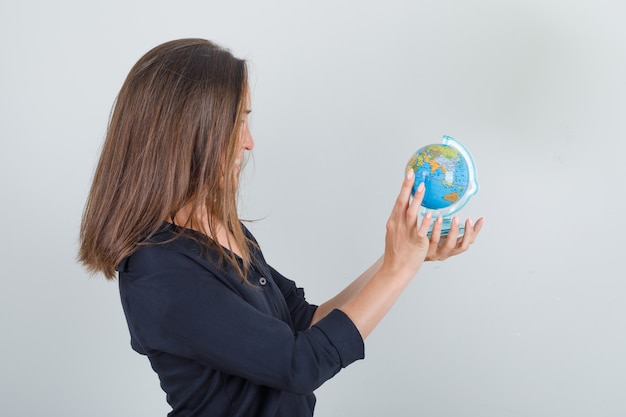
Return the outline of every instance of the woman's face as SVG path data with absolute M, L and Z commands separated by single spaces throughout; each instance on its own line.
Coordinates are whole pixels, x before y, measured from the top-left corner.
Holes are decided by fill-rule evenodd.
M 251 151 L 254 147 L 254 140 L 252 136 L 249 128 L 248 117 L 251 112 L 251 106 L 250 95 L 249 90 L 246 94 L 246 101 L 245 105 L 244 118 L 241 122 L 240 131 L 241 143 L 242 143 L 239 155 L 235 161 L 235 175 L 239 172 L 245 151 Z

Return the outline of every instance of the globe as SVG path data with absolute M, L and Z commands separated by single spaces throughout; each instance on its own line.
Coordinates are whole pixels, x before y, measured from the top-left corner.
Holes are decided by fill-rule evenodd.
M 478 183 L 476 177 L 476 171 L 473 159 L 468 150 L 459 142 L 449 136 L 443 136 L 443 142 L 439 144 L 431 144 L 418 149 L 408 162 L 407 169 L 412 169 L 415 173 L 415 182 L 412 193 L 416 192 L 418 185 L 423 182 L 425 186 L 425 193 L 422 203 L 422 215 L 428 211 L 432 212 L 434 218 L 442 216 L 444 221 L 441 236 L 447 236 L 450 228 L 452 216 L 463 207 L 478 190 Z M 465 229 L 461 225 L 459 235 L 463 235 Z

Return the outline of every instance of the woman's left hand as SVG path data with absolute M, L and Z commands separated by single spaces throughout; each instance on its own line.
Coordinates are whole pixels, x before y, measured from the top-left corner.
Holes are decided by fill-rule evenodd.
M 469 217 L 465 223 L 465 228 L 464 235 L 458 239 L 459 229 L 459 218 L 455 215 L 452 220 L 452 224 L 447 237 L 441 238 L 442 218 L 438 217 L 434 223 L 430 239 L 430 245 L 425 260 L 428 261 L 441 261 L 464 252 L 468 249 L 470 245 L 474 242 L 484 223 L 484 218 L 481 218 L 472 225 L 472 221 Z

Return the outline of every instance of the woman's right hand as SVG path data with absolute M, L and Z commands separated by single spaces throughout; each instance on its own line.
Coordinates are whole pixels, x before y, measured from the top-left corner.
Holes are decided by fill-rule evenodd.
M 424 195 L 424 185 L 420 184 L 412 200 L 411 193 L 414 182 L 414 170 L 408 170 L 404 180 L 399 194 L 386 226 L 385 251 L 380 269 L 374 273 L 364 285 L 359 284 L 360 289 L 341 309 L 353 322 L 364 340 L 388 312 L 422 265 L 427 254 L 431 243 L 427 235 L 432 218 L 427 214 L 418 225 L 419 208 Z
M 425 191 L 424 183 L 420 183 L 412 199 L 411 194 L 415 179 L 413 170 L 408 168 L 399 194 L 386 225 L 385 251 L 382 268 L 393 275 L 398 274 L 411 278 L 415 275 L 429 253 L 429 249 L 434 242 L 427 236 L 432 219 L 428 211 L 418 225 L 419 211 Z
M 426 259 L 442 259 L 463 252 L 474 240 L 482 224 L 482 219 L 472 226 L 470 222 L 466 223 L 466 234 L 458 246 L 441 241 L 437 232 L 441 229 L 440 225 L 434 225 L 434 231 L 429 239 L 428 234 L 432 218 L 428 211 L 422 220 L 418 222 L 421 203 L 425 192 L 424 184 L 420 184 L 411 200 L 411 192 L 415 180 L 413 170 L 408 169 L 399 194 L 386 226 L 385 251 L 380 269 L 376 270 L 377 264 L 365 275 L 363 279 L 359 279 L 324 307 L 324 311 L 328 311 L 341 302 L 341 308 L 355 324 L 364 340 L 384 317 L 413 278 Z M 455 240 L 458 233 L 458 221 L 453 227 L 451 238 Z

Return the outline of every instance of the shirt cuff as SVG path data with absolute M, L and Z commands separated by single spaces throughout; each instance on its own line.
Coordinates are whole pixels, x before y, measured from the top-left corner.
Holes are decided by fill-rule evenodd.
M 341 367 L 344 368 L 355 361 L 364 358 L 364 343 L 359 331 L 349 317 L 341 310 L 335 309 L 313 326 L 321 330 L 335 348 L 339 354 L 341 362 Z

